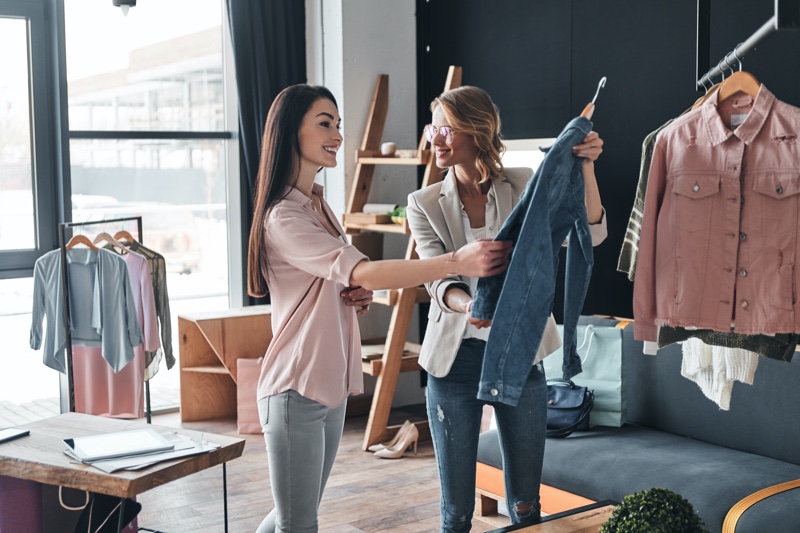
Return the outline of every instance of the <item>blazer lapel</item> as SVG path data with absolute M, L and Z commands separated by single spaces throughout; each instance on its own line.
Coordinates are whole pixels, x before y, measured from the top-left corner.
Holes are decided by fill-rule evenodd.
M 458 195 L 455 176 L 451 168 L 444 179 L 440 191 L 439 204 L 446 222 L 455 251 L 466 245 L 465 231 L 462 216 L 462 206 L 461 201 Z
M 501 177 L 493 182 L 493 188 L 495 196 L 496 208 L 496 220 L 501 221 L 499 225 L 502 226 L 502 222 L 509 216 L 514 207 L 513 196 L 513 191 L 511 186 L 506 177 Z

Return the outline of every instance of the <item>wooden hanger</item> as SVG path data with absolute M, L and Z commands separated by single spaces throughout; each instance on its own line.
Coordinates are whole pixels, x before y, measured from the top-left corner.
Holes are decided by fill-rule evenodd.
M 601 88 L 605 86 L 607 78 L 605 76 L 601 78 L 599 83 L 595 94 L 592 100 L 584 109 L 579 116 L 589 119 L 591 119 L 593 113 L 595 108 L 595 102 L 599 93 Z
M 739 92 L 743 92 L 755 98 L 760 89 L 761 84 L 753 75 L 748 72 L 739 70 L 734 72 L 720 83 L 718 102 L 721 102 Z
M 65 248 L 68 250 L 79 244 L 83 244 L 96 252 L 98 250 L 97 246 L 88 239 L 89 238 L 82 234 L 77 234 L 72 237 L 66 245 Z
M 114 238 L 118 240 L 125 240 L 129 243 L 131 243 L 136 242 L 136 241 L 128 231 L 124 230 L 120 230 L 114 234 Z
M 125 253 L 128 251 L 126 247 L 122 245 L 119 241 L 106 232 L 102 232 L 96 236 L 93 243 L 97 244 L 104 241 L 119 249 L 121 253 Z
M 695 103 L 692 105 L 691 109 L 695 109 L 699 107 L 720 88 L 721 83 L 718 83 L 711 86 L 704 95 L 697 99 Z

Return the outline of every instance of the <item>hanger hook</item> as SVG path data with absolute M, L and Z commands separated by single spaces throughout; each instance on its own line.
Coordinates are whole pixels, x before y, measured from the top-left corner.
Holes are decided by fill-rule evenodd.
M 727 70 L 731 71 L 733 74 L 734 70 L 733 67 L 730 63 L 729 61 L 729 57 L 732 53 L 733 52 L 728 52 L 723 59 L 724 62 L 727 68 Z
M 722 61 L 721 59 L 717 66 L 718 71 L 719 70 L 722 77 L 722 80 L 720 81 L 724 81 L 725 79 L 725 71 L 723 67 L 722 66 Z
M 593 104 L 594 104 L 599 94 L 601 88 L 605 87 L 607 79 L 604 75 L 600 80 L 595 94 L 591 102 Z
M 738 55 L 738 51 L 739 45 L 740 47 L 742 43 L 740 43 L 734 48 L 733 52 L 734 56 L 737 61 L 739 65 L 739 71 L 743 70 L 742 69 L 742 63 L 741 59 Z

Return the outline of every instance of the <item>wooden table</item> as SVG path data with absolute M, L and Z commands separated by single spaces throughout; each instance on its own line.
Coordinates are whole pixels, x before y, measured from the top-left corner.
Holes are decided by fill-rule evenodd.
M 21 426 L 30 430 L 30 435 L 0 444 L 0 474 L 41 483 L 61 486 L 119 497 L 131 498 L 148 490 L 217 465 L 223 464 L 225 528 L 227 532 L 227 485 L 225 463 L 242 455 L 245 441 L 239 438 L 182 429 L 144 424 L 140 421 L 127 421 L 76 413 L 67 413 Z M 66 447 L 62 439 L 67 438 L 135 429 L 144 427 L 151 428 L 159 432 L 175 432 L 221 445 L 218 449 L 202 454 L 159 463 L 145 469 L 107 474 L 88 465 L 77 464 L 63 452 Z
M 517 525 L 491 531 L 486 533 L 595 533 L 599 531 L 602 525 L 609 519 L 617 504 L 611 501 L 602 501 L 597 503 L 581 507 L 560 513 L 543 517 L 539 523 L 531 525 Z

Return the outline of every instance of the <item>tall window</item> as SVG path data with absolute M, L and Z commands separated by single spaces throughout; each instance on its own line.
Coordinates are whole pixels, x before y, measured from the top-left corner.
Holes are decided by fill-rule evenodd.
M 226 100 L 224 0 L 163 0 L 140 3 L 125 15 L 110 2 L 65 0 L 66 53 L 69 108 L 72 210 L 73 221 L 93 221 L 141 215 L 143 224 L 142 243 L 166 257 L 174 336 L 177 336 L 177 314 L 228 307 L 229 293 L 227 181 L 231 134 L 228 125 L 230 102 Z M 151 381 L 154 409 L 165 403 L 177 403 L 178 368 L 168 372 L 163 363 L 159 374 Z M 115 224 L 85 227 L 86 233 L 135 228 L 134 224 Z M 172 342 L 177 353 L 177 338 Z
M 162 0 L 140 3 L 125 15 L 110 1 L 63 0 L 70 163 L 65 183 L 42 185 L 37 176 L 39 149 L 35 144 L 38 112 L 48 113 L 34 100 L 43 76 L 35 76 L 36 54 L 48 47 L 36 41 L 37 32 L 44 33 L 42 0 L 0 0 L 0 72 L 0 235 L 0 333 L 13 339 L 14 353 L 26 366 L 0 368 L 0 401 L 23 403 L 45 394 L 57 396 L 55 372 L 41 365 L 41 355 L 27 348 L 32 300 L 31 266 L 37 257 L 53 248 L 56 237 L 55 190 L 61 187 L 70 193 L 64 204 L 75 222 L 142 216 L 142 243 L 165 256 L 173 325 L 173 345 L 178 358 L 177 315 L 229 307 L 229 274 L 241 271 L 240 253 L 229 251 L 229 242 L 238 247 L 238 195 L 231 195 L 238 179 L 238 146 L 232 133 L 237 128 L 235 92 L 223 0 Z M 154 410 L 178 402 L 178 369 L 162 366 L 150 383 Z M 136 224 L 128 221 L 80 227 L 88 236 L 125 229 L 135 235 Z M 35 12 L 17 14 L 10 9 Z
M 41 2 L 17 0 L 0 0 L 0 45 L 4 51 L 0 56 L 0 162 L 0 279 L 29 275 L 34 261 L 51 246 L 53 238 L 53 219 L 49 216 L 53 210 L 52 171 L 52 152 L 47 132 L 52 125 L 47 95 L 48 61 L 44 8 Z
M 30 350 L 28 333 L 32 303 L 32 281 L 30 277 L 35 260 L 53 247 L 56 220 L 52 104 L 48 96 L 52 81 L 51 73 L 52 57 L 48 52 L 48 39 L 52 38 L 47 26 L 44 2 L 35 0 L 0 0 L 0 90 L 0 335 L 4 340 L 0 368 L 0 427 L 21 422 L 5 409 L 6 402 L 22 403 L 45 397 L 53 398 L 50 404 L 57 410 L 58 376 L 54 371 L 47 372 L 41 361 L 41 355 Z

